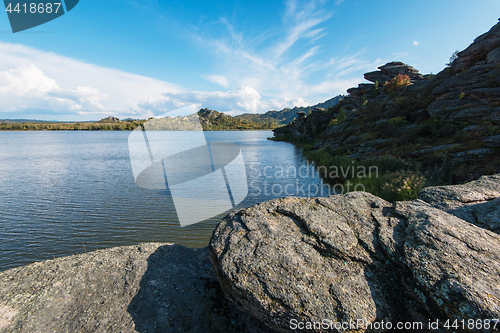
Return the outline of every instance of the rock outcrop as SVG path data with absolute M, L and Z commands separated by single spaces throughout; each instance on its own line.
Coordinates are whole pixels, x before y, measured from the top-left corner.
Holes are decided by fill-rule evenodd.
M 101 118 L 100 122 L 109 122 L 113 123 L 120 122 L 120 119 L 116 117 L 110 116 L 107 117 L 102 119 Z
M 422 192 L 420 200 L 391 204 L 368 193 L 356 192 L 324 198 L 289 198 L 274 200 L 229 214 L 217 227 L 210 243 L 210 258 L 226 296 L 242 309 L 277 330 L 285 332 L 298 323 L 345 322 L 363 320 L 366 325 L 357 327 L 359 331 L 380 332 L 385 330 L 373 328 L 382 322 L 421 322 L 425 332 L 429 322 L 475 318 L 500 318 L 500 234 L 478 227 L 489 224 L 480 216 L 478 221 L 467 222 L 467 214 L 456 209 L 475 206 L 471 203 L 493 204 L 500 195 L 500 174 L 458 187 L 428 188 Z M 324 326 L 314 326 L 309 331 L 326 331 Z M 438 331 L 447 331 L 441 326 Z
M 438 117 L 450 121 L 462 121 L 474 119 L 493 120 L 500 120 L 500 21 L 487 32 L 476 38 L 468 48 L 458 53 L 450 67 L 438 74 L 438 78 L 444 79 L 442 83 L 435 88 L 432 93 L 436 100 L 426 108 L 432 117 Z
M 443 79 L 442 83 L 435 88 L 432 93 L 436 100 L 426 108 L 432 117 L 438 117 L 450 121 L 462 121 L 474 119 L 493 120 L 500 120 L 500 21 L 487 32 L 476 38 L 468 48 L 458 53 L 450 67 L 438 74 L 438 78 Z
M 489 31 L 477 37 L 469 47 L 458 53 L 458 57 L 452 64 L 451 68 L 456 73 L 460 72 L 480 62 L 485 61 L 488 63 L 498 63 L 500 60 L 499 56 L 500 48 L 500 23 L 495 24 Z
M 320 116 L 311 115 L 289 125 L 273 130 L 278 140 L 305 143 L 314 142 L 313 149 L 307 152 L 315 162 L 321 162 L 313 158 L 318 149 L 325 149 L 316 155 L 321 157 L 326 153 L 336 157 L 344 156 L 352 159 L 373 161 L 388 156 L 405 159 L 410 163 L 418 164 L 420 171 L 434 183 L 461 183 L 477 179 L 482 175 L 500 172 L 500 65 L 500 23 L 496 23 L 490 31 L 477 38 L 467 49 L 459 53 L 457 58 L 451 65 L 435 75 L 422 75 L 414 68 L 398 61 L 388 63 L 379 67 L 378 71 L 366 73 L 364 78 L 374 83 L 363 83 L 347 90 L 350 95 Z M 402 84 L 389 91 L 382 86 L 385 82 L 391 80 L 398 74 L 407 74 L 410 78 L 410 85 Z M 336 119 L 342 109 L 346 117 L 340 120 Z
M 308 331 L 325 331 L 325 327 L 334 329 L 343 323 L 356 323 L 340 331 L 381 332 L 388 330 L 387 323 L 422 323 L 422 328 L 415 326 L 406 332 L 446 332 L 442 325 L 448 319 L 494 319 L 500 317 L 500 246 L 499 223 L 500 175 L 493 175 L 462 185 L 424 188 L 417 200 L 392 204 L 368 193 L 356 192 L 324 198 L 288 198 L 273 200 L 231 213 L 216 227 L 209 248 L 191 249 L 176 245 L 153 243 L 108 249 L 36 263 L 0 272 L 0 332 L 262 332 L 287 331 L 306 323 L 313 325 Z M 441 327 L 430 330 L 426 325 L 440 319 Z
M 443 119 L 451 121 L 461 121 L 477 119 L 490 120 L 500 120 L 500 65 L 493 63 L 477 64 L 460 73 L 448 78 L 435 89 L 432 93 L 435 97 L 435 101 L 426 108 L 432 117 L 440 117 Z
M 139 245 L 114 248 L 41 262 L 5 271 L 0 273 L 0 332 L 190 332 L 273 332 L 251 316 L 236 309 L 223 295 L 208 259 L 208 248 L 192 249 L 170 244 L 149 243 Z
M 364 74 L 364 78 L 369 81 L 382 85 L 391 80 L 399 74 L 405 74 L 409 76 L 412 82 L 424 80 L 424 76 L 417 70 L 411 66 L 399 61 L 390 62 L 377 68 L 381 71 L 368 72 Z

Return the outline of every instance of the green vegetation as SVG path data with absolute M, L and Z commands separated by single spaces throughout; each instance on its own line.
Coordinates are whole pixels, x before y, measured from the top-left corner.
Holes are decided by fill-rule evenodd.
M 63 123 L 61 122 L 27 122 L 23 123 L 13 122 L 5 122 L 0 123 L 0 130 L 5 131 L 39 131 L 50 130 L 54 131 L 61 130 L 78 130 L 101 131 L 131 131 L 142 124 L 147 120 L 136 120 L 132 121 L 124 121 L 116 123 L 94 122 Z
M 447 67 L 451 67 L 454 62 L 458 57 L 459 50 L 457 50 L 450 56 L 449 61 L 446 65 Z
M 338 123 L 342 122 L 346 117 L 346 113 L 344 108 L 340 107 L 339 111 L 336 117 Z
M 388 125 L 391 126 L 399 126 L 403 125 L 407 123 L 406 121 L 406 117 L 402 116 L 398 116 L 393 118 L 392 118 L 388 121 Z
M 186 131 L 201 130 L 200 123 L 201 123 L 203 130 L 209 131 L 228 130 L 254 130 L 273 129 L 279 126 L 275 120 L 265 120 L 255 121 L 233 117 L 220 113 L 216 111 L 212 111 L 210 115 L 200 113 L 189 116 L 168 117 L 160 118 L 153 118 L 141 120 L 134 120 L 120 121 L 118 118 L 108 117 L 96 122 L 79 122 L 75 123 L 55 122 L 24 122 L 4 121 L 0 123 L 0 130 L 19 131 L 68 130 L 109 131 L 130 131 L 146 123 L 147 130 L 162 130 L 169 131 L 182 130 Z
M 199 114 L 203 130 L 208 131 L 216 131 L 239 130 L 266 130 L 273 129 L 278 127 L 278 123 L 273 120 L 257 120 L 255 121 L 247 119 L 243 119 L 236 117 L 232 117 L 228 115 L 211 110 L 207 110 L 210 112 L 205 111 L 201 111 L 197 114 Z
M 391 156 L 385 156 L 361 160 L 357 160 L 348 156 L 335 156 L 330 149 L 326 147 L 313 151 L 311 145 L 306 145 L 303 151 L 305 157 L 319 166 L 318 171 L 323 178 L 332 184 L 349 182 L 355 185 L 361 185 L 367 192 L 371 193 L 391 202 L 414 199 L 425 184 L 426 179 L 419 170 L 419 164 L 410 162 L 400 158 L 395 158 Z

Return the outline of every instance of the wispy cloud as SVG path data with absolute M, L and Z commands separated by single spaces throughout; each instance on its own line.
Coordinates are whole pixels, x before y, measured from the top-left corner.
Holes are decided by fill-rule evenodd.
M 326 36 L 326 34 L 321 34 L 324 32 L 324 28 L 315 28 L 319 25 L 331 17 L 331 13 L 326 12 L 322 7 L 323 3 L 319 1 L 312 1 L 305 3 L 294 0 L 289 0 L 286 4 L 286 11 L 283 19 L 284 37 L 276 46 L 273 51 L 274 54 L 277 59 L 292 48 L 300 39 L 317 39 L 318 36 Z
M 325 37 L 330 33 L 324 23 L 334 14 L 325 1 L 316 1 L 302 2 L 294 0 L 287 0 L 279 24 L 269 35 L 273 34 L 273 43 L 263 45 L 244 34 L 237 31 L 227 18 L 221 19 L 227 28 L 227 34 L 211 37 L 206 33 L 192 36 L 201 46 L 214 53 L 214 66 L 212 72 L 202 75 L 205 79 L 233 91 L 238 91 L 239 87 L 252 88 L 259 96 L 246 111 L 259 112 L 267 112 L 265 100 L 274 100 L 278 108 L 289 106 L 292 102 L 301 101 L 306 105 L 311 105 L 345 92 L 349 88 L 362 81 L 362 72 L 373 70 L 383 63 L 382 59 L 369 60 L 366 48 L 350 54 L 325 60 Z M 224 110 L 231 110 L 227 104 Z
M 201 76 L 207 80 L 220 85 L 221 86 L 225 88 L 228 88 L 229 86 L 228 79 L 226 76 L 222 75 L 210 75 L 206 76 Z

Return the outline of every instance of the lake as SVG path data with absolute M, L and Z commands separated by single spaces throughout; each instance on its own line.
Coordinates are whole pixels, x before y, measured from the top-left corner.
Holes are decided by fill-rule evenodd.
M 144 189 L 136 185 L 129 155 L 128 138 L 131 132 L 45 131 L 31 132 L 0 132 L 0 240 L 0 271 L 37 261 L 111 247 L 129 245 L 145 242 L 169 242 L 191 247 L 206 247 L 216 225 L 227 212 L 218 215 L 198 223 L 181 227 L 169 191 Z M 207 142 L 225 142 L 239 145 L 245 166 L 248 185 L 248 195 L 237 207 L 247 207 L 266 200 L 288 196 L 325 196 L 332 193 L 332 189 L 325 185 L 309 163 L 303 159 L 301 149 L 289 143 L 266 140 L 273 135 L 271 131 L 203 132 Z

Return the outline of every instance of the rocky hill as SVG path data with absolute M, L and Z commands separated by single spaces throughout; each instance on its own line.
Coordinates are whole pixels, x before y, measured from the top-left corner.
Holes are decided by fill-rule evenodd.
M 269 121 L 274 122 L 278 125 L 286 125 L 294 121 L 297 116 L 298 112 L 302 111 L 306 113 L 315 109 L 316 108 L 320 108 L 327 109 L 337 104 L 345 96 L 341 95 L 338 95 L 326 101 L 312 106 L 302 107 L 286 108 L 279 111 L 273 110 L 267 112 L 263 114 L 255 114 L 247 113 L 240 115 L 236 116 L 236 118 L 250 120 L 256 122 Z
M 203 130 L 208 131 L 233 130 L 267 130 L 276 128 L 279 124 L 272 119 L 257 119 L 259 118 L 252 119 L 242 118 L 238 116 L 233 117 L 227 114 L 205 108 L 198 111 L 198 114 Z
M 392 62 L 380 67 L 378 71 L 366 73 L 365 78 L 372 83 L 364 83 L 348 90 L 349 95 L 325 112 L 302 115 L 292 124 L 274 130 L 276 139 L 294 142 L 304 145 L 304 154 L 323 166 L 344 165 L 366 166 L 375 165 L 379 167 L 379 179 L 362 180 L 369 190 L 388 199 L 412 199 L 423 185 L 460 183 L 476 179 L 482 175 L 500 172 L 500 23 L 496 23 L 491 30 L 480 36 L 465 50 L 459 53 L 454 61 L 437 75 L 422 75 L 416 69 L 401 62 Z M 344 182 L 356 177 L 337 177 L 334 181 Z M 391 195 L 390 187 L 397 192 L 408 192 L 407 195 Z M 409 188 L 400 188 L 404 183 L 410 183 Z
M 307 113 L 311 113 L 315 109 L 327 109 L 337 104 L 344 96 L 340 95 L 321 103 L 312 106 L 304 107 L 294 107 L 293 109 L 287 108 L 279 111 L 273 110 L 267 112 L 263 114 L 246 113 L 239 115 L 233 117 L 227 114 L 205 108 L 200 110 L 198 113 L 204 130 L 233 130 L 256 129 L 273 129 L 279 126 L 288 124 L 294 121 L 300 111 Z
M 268 130 L 273 129 L 279 126 L 288 124 L 296 118 L 298 110 L 307 112 L 316 108 L 321 108 L 325 109 L 338 103 L 342 96 L 337 96 L 324 102 L 308 107 L 296 107 L 292 109 L 284 109 L 280 111 L 269 111 L 264 114 L 252 114 L 248 113 L 232 117 L 233 116 L 213 110 L 207 108 L 199 110 L 196 115 L 156 118 L 138 120 L 129 118 L 124 120 L 111 116 L 106 117 L 97 122 L 73 122 L 67 123 L 20 119 L 6 120 L 0 120 L 0 130 L 87 130 L 132 130 L 148 121 L 149 130 L 183 130 L 188 131 L 195 130 L 199 130 L 199 119 L 201 123 L 203 130 L 208 131 L 231 130 Z

